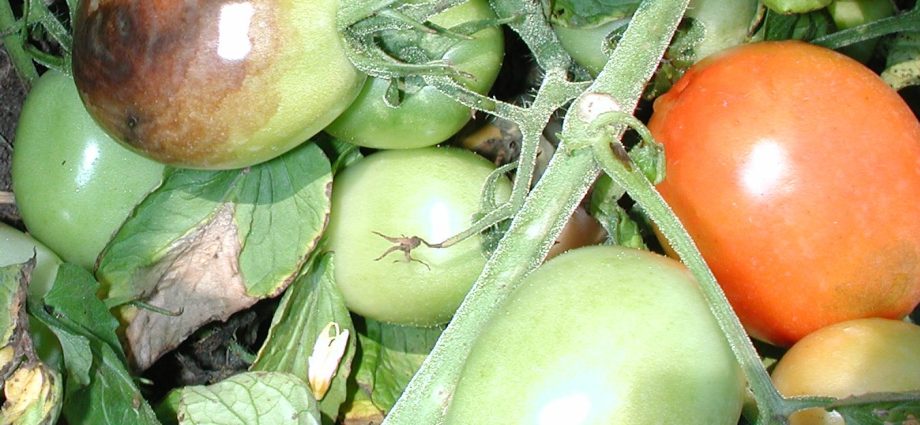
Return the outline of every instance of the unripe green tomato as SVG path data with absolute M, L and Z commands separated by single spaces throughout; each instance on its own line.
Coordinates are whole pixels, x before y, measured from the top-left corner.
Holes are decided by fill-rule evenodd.
M 572 250 L 551 260 L 531 274 L 498 310 L 473 346 L 448 410 L 446 425 L 535 425 L 552 424 L 583 425 L 643 425 L 662 424 L 735 425 L 739 420 L 745 386 L 743 376 L 727 342 L 696 283 L 685 267 L 676 261 L 650 252 L 614 246 L 595 246 Z
M 690 18 L 703 28 L 703 35 L 693 46 L 693 63 L 718 51 L 741 44 L 747 40 L 749 28 L 756 15 L 758 8 L 758 0 L 734 0 L 727 2 L 720 0 L 691 0 L 684 17 Z M 553 29 L 563 47 L 572 57 L 575 62 L 584 67 L 593 75 L 598 74 L 605 65 L 608 59 L 605 48 L 611 33 L 624 27 L 629 23 L 629 19 L 610 20 L 597 26 L 585 27 L 568 27 L 561 25 L 554 25 Z
M 836 26 L 841 30 L 850 28 L 887 17 L 892 16 L 896 10 L 891 0 L 836 0 L 828 5 L 828 10 Z M 879 39 L 875 38 L 841 48 L 840 51 L 864 63 L 870 59 Z
M 319 0 L 299 1 L 259 0 L 166 1 L 162 0 L 96 0 L 79 2 L 74 29 L 73 70 L 82 97 L 93 117 L 115 138 L 140 153 L 173 166 L 212 169 L 240 168 L 263 162 L 287 152 L 320 131 L 345 109 L 358 93 L 366 76 L 355 68 L 348 59 L 335 21 L 341 0 Z
M 12 158 L 12 180 L 18 208 L 30 233 L 67 261 L 92 271 L 99 254 L 136 205 L 152 190 L 158 186 L 163 178 L 164 166 L 132 152 L 115 142 L 96 124 L 83 107 L 72 78 L 50 70 L 40 78 L 27 96 L 18 124 Z
M 778 391 L 785 396 L 828 396 L 840 398 L 874 392 L 920 391 L 920 327 L 903 321 L 878 318 L 867 318 L 838 323 L 813 332 L 798 342 L 780 359 L 772 373 L 772 378 Z M 790 425 L 845 425 L 841 414 L 813 407 L 790 415 Z
M 764 0 L 765 6 L 774 11 L 782 14 L 805 13 L 821 9 L 829 5 L 832 0 Z
M 55 253 L 28 235 L 0 221 L 0 267 L 24 263 L 35 255 L 36 264 L 33 270 L 29 290 L 29 296 L 40 297 L 47 293 L 54 281 L 61 261 Z
M 486 179 L 495 169 L 491 163 L 471 152 L 453 148 L 420 148 L 422 149 L 379 151 L 348 167 L 334 178 L 330 223 L 326 235 L 329 249 L 335 252 L 335 279 L 349 309 L 356 313 L 378 321 L 415 326 L 431 326 L 448 321 L 483 268 L 486 258 L 480 237 L 474 236 L 448 248 L 428 248 L 422 244 L 411 251 L 409 256 L 398 250 L 390 251 L 396 244 L 375 233 L 390 237 L 420 237 L 431 243 L 437 243 L 469 227 L 480 208 L 481 193 Z M 502 176 L 497 187 L 496 200 L 505 201 L 510 193 L 510 183 Z
M 325 130 L 329 133 L 343 140 L 362 146 L 383 149 L 402 149 L 432 146 L 448 139 L 461 129 L 472 116 L 469 108 L 448 97 L 432 86 L 418 86 L 419 80 L 402 88 L 406 93 L 405 97 L 397 107 L 387 105 L 385 98 L 391 82 L 387 80 L 370 77 L 355 102 Z M 445 61 L 468 75 L 457 78 L 461 83 L 473 91 L 484 94 L 490 90 L 500 70 L 504 53 L 503 33 L 498 26 L 486 28 L 472 35 L 473 39 L 462 39 L 441 35 L 428 35 L 417 39 L 428 55 Z M 446 28 L 472 22 L 495 19 L 495 16 L 486 0 L 469 0 L 432 17 L 430 22 Z
M 62 261 L 53 252 L 30 236 L 0 221 L 0 267 L 23 263 L 35 256 L 36 263 L 31 275 L 27 296 L 31 298 L 41 298 L 51 289 Z M 36 352 L 43 361 L 57 370 L 61 370 L 62 362 L 62 350 L 56 336 L 45 326 L 37 320 L 30 320 L 30 333 Z

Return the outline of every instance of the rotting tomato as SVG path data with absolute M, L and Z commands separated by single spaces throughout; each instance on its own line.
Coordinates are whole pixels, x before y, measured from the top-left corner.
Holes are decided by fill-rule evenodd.
M 920 302 L 920 219 L 920 129 L 920 123 L 902 99 L 869 69 L 840 53 L 800 42 L 770 42 L 745 45 L 710 57 L 694 66 L 670 91 L 656 100 L 649 128 L 665 149 L 667 178 L 657 187 L 697 244 L 746 328 L 755 338 L 785 346 L 828 324 L 864 317 L 901 318 Z
M 841 398 L 873 392 L 920 391 L 920 327 L 903 321 L 875 318 L 843 322 L 823 328 L 807 336 L 794 345 L 777 363 L 771 376 L 778 391 L 785 396 L 829 396 Z M 813 407 L 790 416 L 790 425 L 843 425 L 844 421 L 839 413 Z
M 174 166 L 213 169 L 240 168 L 269 160 L 301 144 L 332 121 L 357 95 L 366 77 L 347 58 L 335 21 L 341 0 L 286 1 L 252 0 L 222 0 L 203 2 L 112 0 L 80 1 L 74 28 L 73 67 L 76 83 L 91 115 L 115 138 L 139 152 Z
M 526 277 L 474 343 L 448 410 L 446 424 L 567 424 L 576 425 L 599 424 L 679 424 L 736 425 L 741 409 L 745 382 L 730 348 L 692 276 L 679 262 L 650 252 L 614 246 L 596 246 L 573 250 L 554 258 Z
M 92 271 L 99 254 L 136 205 L 162 181 L 165 167 L 161 164 L 138 155 L 118 144 L 97 125 L 84 108 L 72 78 L 50 70 L 40 78 L 28 95 L 18 122 L 12 160 L 13 189 L 22 218 L 30 233 L 67 261 Z
M 408 253 L 396 249 L 398 241 L 391 241 L 386 238 L 404 238 L 411 244 L 409 238 L 419 237 L 430 243 L 437 243 L 467 228 L 480 208 L 482 190 L 487 178 L 495 169 L 491 163 L 471 152 L 453 148 L 420 148 L 422 149 L 379 151 L 350 166 L 336 176 L 333 187 L 331 217 L 326 235 L 329 249 L 335 252 L 335 279 L 348 307 L 354 312 L 378 321 L 417 326 L 429 326 L 447 322 L 483 268 L 486 258 L 480 238 L 475 236 L 448 248 L 429 248 L 420 242 Z M 503 201 L 510 193 L 510 183 L 502 177 L 498 182 L 496 197 Z
M 355 102 L 325 130 L 329 133 L 351 143 L 367 147 L 383 149 L 403 149 L 430 146 L 444 141 L 459 131 L 471 118 L 471 110 L 417 78 L 406 79 L 400 87 L 406 94 L 397 107 L 388 105 L 385 99 L 390 85 L 388 80 L 370 77 Z M 465 87 L 482 94 L 489 91 L 496 79 L 502 64 L 504 53 L 503 33 L 497 25 L 477 31 L 468 39 L 459 39 L 454 36 L 434 34 L 420 34 L 415 30 L 391 35 L 390 43 L 395 50 L 416 44 L 433 60 L 443 60 L 464 74 L 457 78 Z M 432 17 L 429 22 L 449 29 L 453 27 L 496 18 L 486 0 L 469 0 Z

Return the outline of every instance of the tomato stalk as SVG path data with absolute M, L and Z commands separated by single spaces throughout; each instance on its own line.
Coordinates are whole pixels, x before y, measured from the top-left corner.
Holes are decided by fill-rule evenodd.
M 17 20 L 8 1 L 0 2 L 0 35 L 2 35 L 2 43 L 8 54 L 11 61 L 20 77 L 29 88 L 38 77 L 38 73 L 30 55 L 24 50 L 24 40 L 21 39 L 22 32 L 17 30 L 18 26 L 21 25 Z
M 600 171 L 591 149 L 581 149 L 588 137 L 586 124 L 580 120 L 574 129 L 564 130 L 560 147 L 543 176 L 515 216 L 507 233 L 486 265 L 484 270 L 434 348 L 385 421 L 389 424 L 417 424 L 436 423 L 443 417 L 473 341 L 500 304 L 515 288 L 521 278 L 540 264 L 569 217 Z M 605 69 L 586 93 L 603 92 L 618 100 L 621 110 L 634 110 L 646 83 L 654 73 L 687 6 L 688 0 L 646 1 L 639 9 Z M 572 110 L 577 110 L 585 103 L 583 94 Z M 557 68 L 548 73 L 563 71 Z
M 628 156 L 615 153 L 626 151 L 617 139 L 605 137 L 597 133 L 591 147 L 604 172 L 611 176 L 616 183 L 626 188 L 627 192 L 642 208 L 659 229 L 697 280 L 714 316 L 726 337 L 747 378 L 758 407 L 758 424 L 784 423 L 785 416 L 801 407 L 789 408 L 773 385 L 751 341 L 693 241 L 674 213 L 639 168 L 635 166 Z M 606 115 L 622 125 L 626 120 L 616 116 L 619 111 L 601 115 L 590 124 L 589 129 L 596 129 L 607 120 Z

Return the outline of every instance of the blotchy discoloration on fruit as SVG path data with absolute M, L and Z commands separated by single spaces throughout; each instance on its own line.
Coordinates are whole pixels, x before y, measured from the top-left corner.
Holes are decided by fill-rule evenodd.
M 80 94 L 93 117 L 118 140 L 155 159 L 174 165 L 195 168 L 238 168 L 267 160 L 296 146 L 321 129 L 340 112 L 332 105 L 354 97 L 364 78 L 355 70 L 335 75 L 316 75 L 319 64 L 304 65 L 319 53 L 328 54 L 332 71 L 343 64 L 333 20 L 339 2 L 326 0 L 307 5 L 281 0 L 209 0 L 187 1 L 157 0 L 101 0 L 81 3 L 75 25 L 73 68 Z M 299 117 L 291 112 L 296 110 L 303 112 Z M 317 106 L 303 106 L 312 101 Z
M 113 0 L 103 3 L 78 26 L 81 34 L 76 37 L 86 43 L 75 47 L 74 67 L 83 97 L 94 100 L 88 104 L 97 120 L 118 138 L 136 148 L 166 162 L 195 161 L 214 154 L 233 137 L 244 137 L 260 127 L 278 105 L 277 97 L 260 76 L 270 62 L 270 54 L 277 46 L 277 35 L 270 31 L 259 32 L 258 27 L 273 27 L 275 18 L 269 10 L 252 11 L 259 22 L 252 23 L 248 39 L 253 43 L 250 53 L 237 60 L 221 57 L 219 44 L 222 14 L 226 14 L 226 2 L 191 2 Z M 243 88 L 257 88 L 258 97 L 253 98 Z M 251 117 L 242 121 L 227 121 L 231 117 Z M 246 27 L 236 27 L 233 31 L 247 32 Z

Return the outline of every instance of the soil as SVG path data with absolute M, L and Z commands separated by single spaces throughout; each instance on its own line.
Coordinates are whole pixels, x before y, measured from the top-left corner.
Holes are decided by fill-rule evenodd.
M 10 167 L 14 132 L 26 91 L 24 86 L 11 65 L 5 49 L 0 48 L 0 192 L 11 192 L 11 182 Z M 19 213 L 14 204 L 8 204 L 0 203 L 0 220 L 21 228 L 21 223 Z

